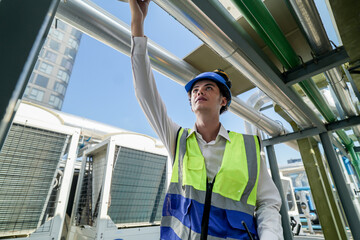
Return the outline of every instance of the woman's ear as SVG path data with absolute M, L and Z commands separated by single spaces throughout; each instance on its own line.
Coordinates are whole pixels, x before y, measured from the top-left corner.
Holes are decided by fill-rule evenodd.
M 222 97 L 221 100 L 221 104 L 222 106 L 226 106 L 228 101 L 227 101 L 226 97 Z

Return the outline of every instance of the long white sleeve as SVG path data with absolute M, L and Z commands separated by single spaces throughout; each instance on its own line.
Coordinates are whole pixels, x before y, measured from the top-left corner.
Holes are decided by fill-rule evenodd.
M 174 154 L 177 130 L 181 127 L 168 117 L 166 107 L 161 98 L 158 92 L 152 70 L 147 50 L 147 37 L 132 37 L 132 43 L 131 56 L 135 93 L 139 103 L 152 127 L 163 143 L 171 156 L 175 155 Z
M 265 160 L 265 155 L 263 151 L 261 153 L 261 161 L 257 193 L 256 216 L 257 223 L 258 227 L 258 232 L 260 239 L 269 240 L 283 240 L 283 231 L 281 223 L 281 216 L 279 213 L 281 205 L 281 199 L 278 191 L 267 170 Z

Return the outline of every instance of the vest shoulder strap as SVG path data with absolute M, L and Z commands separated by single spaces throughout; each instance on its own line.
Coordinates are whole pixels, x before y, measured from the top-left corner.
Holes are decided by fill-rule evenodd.
M 184 128 L 180 127 L 177 132 L 175 145 L 175 149 L 173 158 L 173 162 L 172 163 L 173 165 L 176 158 L 178 153 L 179 153 L 179 155 L 183 157 L 183 156 L 185 153 L 186 148 L 184 149 L 182 149 L 184 144 L 184 140 L 186 144 L 187 135 L 188 137 L 188 132 L 189 128 Z M 183 132 L 182 130 L 183 128 Z

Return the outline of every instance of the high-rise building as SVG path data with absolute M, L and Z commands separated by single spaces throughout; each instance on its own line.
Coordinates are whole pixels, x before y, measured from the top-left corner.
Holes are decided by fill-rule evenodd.
M 22 99 L 54 109 L 61 110 L 64 98 L 80 42 L 82 33 L 76 29 L 59 20 L 54 20 L 46 40 L 39 54 L 39 56 L 32 73 L 28 84 Z

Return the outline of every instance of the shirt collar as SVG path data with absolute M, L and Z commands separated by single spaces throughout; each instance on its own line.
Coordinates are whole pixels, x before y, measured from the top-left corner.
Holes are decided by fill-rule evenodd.
M 220 127 L 219 131 L 218 136 L 220 136 L 229 141 L 230 142 L 231 142 L 228 132 L 220 122 Z M 191 130 L 187 137 L 188 139 L 193 133 L 194 135 L 196 131 L 197 133 L 197 129 L 195 123 L 194 126 Z

